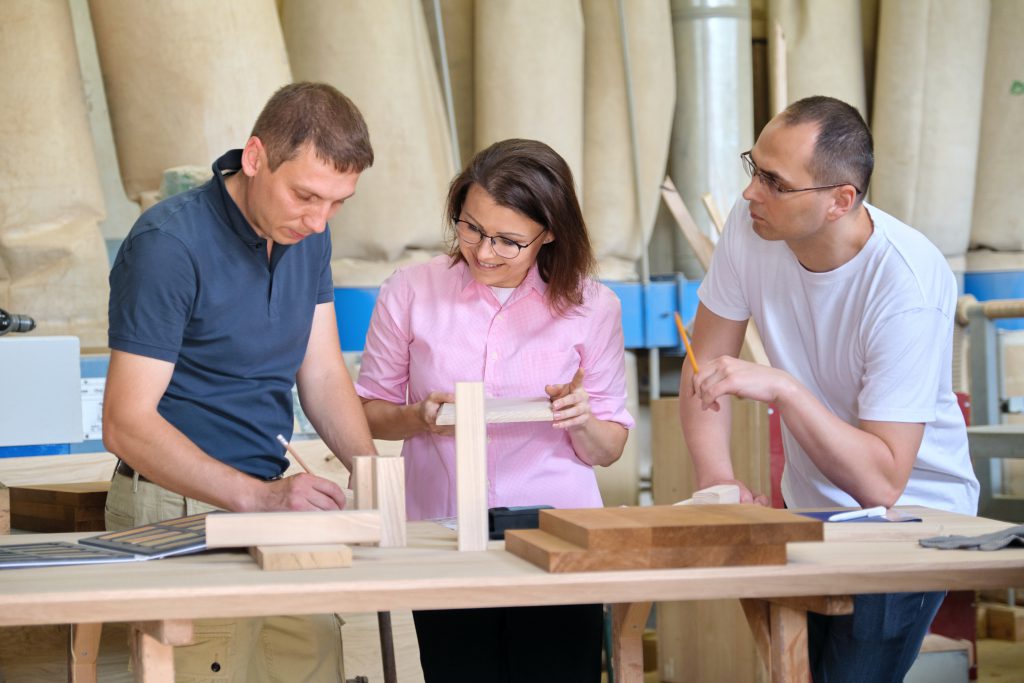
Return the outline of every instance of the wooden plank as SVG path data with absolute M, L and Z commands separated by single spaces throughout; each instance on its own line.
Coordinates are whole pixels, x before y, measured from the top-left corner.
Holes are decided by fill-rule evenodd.
M 786 544 L 728 545 L 715 545 L 606 549 L 589 549 L 579 546 L 539 529 L 506 531 L 505 546 L 507 551 L 524 559 L 549 572 L 577 572 L 638 569 L 786 564 Z
M 616 508 L 541 510 L 539 517 L 539 528 L 575 544 L 591 550 L 602 549 L 628 551 L 635 548 L 713 545 L 749 545 L 793 542 L 820 541 L 823 537 L 822 522 L 788 512 L 754 505 L 736 505 L 706 506 L 660 506 Z
M 103 623 L 89 623 L 87 624 L 71 624 L 68 642 L 68 683 L 97 683 L 97 661 Z
M 78 531 L 104 531 L 104 510 L 109 481 L 101 482 L 91 482 L 20 486 L 10 488 L 10 520 L 14 528 L 26 531 L 36 531 L 48 533 Z
M 757 651 L 766 667 L 770 669 L 771 661 L 770 605 L 766 600 L 758 599 L 740 599 L 740 604 L 749 626 Z
M 162 643 L 151 635 L 136 628 L 129 628 L 131 665 L 135 675 L 135 680 L 140 683 L 175 683 L 173 646 Z
M 708 236 L 701 232 L 693 218 L 671 178 L 666 177 L 662 185 L 662 198 L 680 230 L 691 247 L 698 261 L 706 272 L 710 266 L 714 245 Z
M 134 622 L 130 626 L 134 629 L 151 636 L 159 643 L 172 646 L 187 645 L 192 643 L 194 638 L 193 623 L 190 619 L 163 619 L 150 621 Z
M 550 399 L 546 397 L 532 398 L 495 398 L 487 397 L 485 401 L 485 423 L 551 422 L 553 418 Z M 454 404 L 444 403 L 438 413 L 437 425 L 455 425 L 455 415 L 456 409 Z
M 208 515 L 206 519 L 206 543 L 208 548 L 230 548 L 269 545 L 333 544 L 342 543 L 379 542 L 381 532 L 381 517 L 378 511 L 344 511 L 337 511 L 237 513 L 218 513 Z
M 811 683 L 808 649 L 806 612 L 778 604 L 772 603 L 770 608 L 771 652 L 771 679 L 773 683 Z
M 75 482 L 110 481 L 117 459 L 112 454 L 104 452 L 49 456 L 31 456 L 0 459 L 0 479 L 8 486 L 18 486 Z
M 839 596 L 806 596 L 786 598 L 771 598 L 765 599 L 770 603 L 805 612 L 811 612 L 831 616 L 852 614 L 854 608 L 852 596 Z
M 463 551 L 486 551 L 489 538 L 488 519 L 488 494 L 485 407 L 483 386 L 482 382 L 462 382 L 456 384 L 456 473 L 458 536 L 458 550 Z
M 381 547 L 403 547 L 407 544 L 406 533 L 407 519 L 406 515 L 405 496 L 404 457 L 376 457 L 374 461 L 375 470 L 374 477 L 374 492 L 375 506 L 381 514 Z
M 612 651 L 613 667 L 616 683 L 642 681 L 644 677 L 642 636 L 652 605 L 651 601 L 639 603 L 617 603 L 612 606 L 613 647 Z
M 379 456 L 354 456 L 352 460 L 353 466 L 352 477 L 349 484 L 352 486 L 355 510 L 368 510 L 374 508 L 374 460 Z
M 252 546 L 250 552 L 262 570 L 273 571 L 350 567 L 352 563 L 352 552 L 349 546 L 342 544 L 309 544 L 303 545 L 268 546 Z

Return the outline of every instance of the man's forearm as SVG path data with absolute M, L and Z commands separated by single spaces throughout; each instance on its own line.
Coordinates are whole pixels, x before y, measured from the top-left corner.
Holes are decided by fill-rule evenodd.
M 683 435 L 691 459 L 695 474 L 695 482 L 698 489 L 735 479 L 730 456 L 730 437 L 732 425 L 731 400 L 722 400 L 719 411 L 702 409 L 701 402 L 693 392 L 691 386 L 693 374 L 687 371 L 683 375 L 679 395 L 680 407 L 679 412 Z
M 300 386 L 300 401 L 304 411 L 317 433 L 328 447 L 351 472 L 353 455 L 377 454 L 361 402 L 353 389 L 344 387 L 332 388 L 325 386 L 313 391 L 303 390 Z
M 170 491 L 231 511 L 249 511 L 258 509 L 258 489 L 262 482 L 218 461 L 204 452 L 182 433 L 158 414 L 153 414 L 120 421 L 112 420 L 105 425 L 105 443 L 108 449 L 149 480 Z

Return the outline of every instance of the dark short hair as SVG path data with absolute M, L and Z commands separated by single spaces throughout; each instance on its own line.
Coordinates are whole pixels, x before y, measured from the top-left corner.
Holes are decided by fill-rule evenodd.
M 790 126 L 805 123 L 817 123 L 819 129 L 809 170 L 818 184 L 853 183 L 862 193 L 866 193 L 873 170 L 874 161 L 872 136 L 866 123 L 856 108 L 840 100 L 825 96 L 811 96 L 791 104 L 781 115 L 783 122 Z
M 373 165 L 374 157 L 366 124 L 359 110 L 351 100 L 335 88 L 325 83 L 299 82 L 280 87 L 267 102 L 254 125 L 251 135 L 259 138 L 267 153 L 270 170 L 274 172 L 281 163 L 293 159 L 307 143 L 312 144 L 318 158 L 333 165 L 338 172 L 360 172 Z
M 467 194 L 472 185 L 478 185 L 490 195 L 498 205 L 514 210 L 550 231 L 555 240 L 541 246 L 537 256 L 539 275 L 547 284 L 548 305 L 559 315 L 565 315 L 574 307 L 582 305 L 585 285 L 595 269 L 596 263 L 569 166 L 559 154 L 541 141 L 522 139 L 508 139 L 494 144 L 477 154 L 461 173 L 454 178 L 449 187 L 446 210 L 451 256 L 454 264 L 463 259 L 454 223 L 460 218 Z

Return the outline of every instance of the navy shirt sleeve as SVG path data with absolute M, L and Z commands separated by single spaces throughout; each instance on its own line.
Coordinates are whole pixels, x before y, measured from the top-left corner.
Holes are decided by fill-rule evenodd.
M 181 347 L 184 329 L 192 314 L 197 286 L 196 268 L 185 246 L 176 238 L 156 228 L 134 233 L 122 244 L 110 273 L 109 325 L 108 340 L 109 348 L 175 363 Z
M 323 253 L 323 257 L 317 295 L 317 304 L 325 303 L 334 301 L 334 290 L 331 264 L 332 254 L 332 243 L 330 229 L 328 224 L 325 234 Z

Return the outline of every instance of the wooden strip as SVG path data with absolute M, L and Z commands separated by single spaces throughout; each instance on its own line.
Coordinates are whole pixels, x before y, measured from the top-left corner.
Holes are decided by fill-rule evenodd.
M 824 615 L 847 615 L 853 613 L 854 607 L 852 596 L 834 595 L 836 596 L 813 596 L 778 598 L 768 598 L 767 601 L 774 604 L 805 612 L 812 612 Z
M 768 602 L 763 599 L 740 599 L 740 603 L 749 626 L 757 651 L 765 665 L 766 669 L 770 671 L 771 665 L 770 607 Z
M 640 603 L 617 603 L 612 605 L 613 648 L 613 667 L 616 683 L 621 683 L 644 680 L 642 636 L 652 605 L 651 601 Z
M 406 515 L 405 496 L 404 457 L 378 457 L 374 459 L 375 471 L 374 477 L 376 506 L 381 516 L 381 547 L 405 547 L 407 543 L 406 532 L 407 519 Z
M 489 538 L 487 510 L 488 506 L 486 431 L 483 383 L 479 382 L 461 382 L 456 384 L 456 476 L 458 531 L 458 550 L 463 551 L 486 551 Z
M 546 397 L 538 398 L 485 398 L 485 423 L 549 422 L 553 420 L 553 415 L 550 399 Z M 446 403 L 442 405 L 437 418 L 437 425 L 455 425 L 455 404 Z
M 771 663 L 771 679 L 773 683 L 811 683 L 808 649 L 806 612 L 777 604 L 770 604 L 770 625 L 772 650 Z
M 354 506 L 355 510 L 366 510 L 373 509 L 374 505 L 373 495 L 374 489 L 374 460 L 379 456 L 354 456 L 352 460 L 353 468 L 350 484 L 353 490 Z
M 134 672 L 136 681 L 147 683 L 175 683 L 173 646 L 162 643 L 152 636 L 132 626 L 129 631 L 131 668 Z
M 164 619 L 131 623 L 131 627 L 154 638 L 159 643 L 172 646 L 187 645 L 193 642 L 194 636 L 192 619 Z
M 680 230 L 691 247 L 698 261 L 705 271 L 709 268 L 714 247 L 710 238 L 700 231 L 671 178 L 666 177 L 662 186 L 662 199 L 675 220 Z
M 250 553 L 262 570 L 270 571 L 350 567 L 352 563 L 352 552 L 349 546 L 342 544 L 323 544 L 317 545 L 256 546 L 250 548 Z
M 288 545 L 375 542 L 380 541 L 381 527 L 381 516 L 377 510 L 362 511 L 267 512 L 259 513 L 217 513 L 206 516 L 206 548 L 227 548 L 266 545 Z
M 97 660 L 103 624 L 99 623 L 89 623 L 87 624 L 71 624 L 68 642 L 68 679 L 70 683 L 97 683 Z

